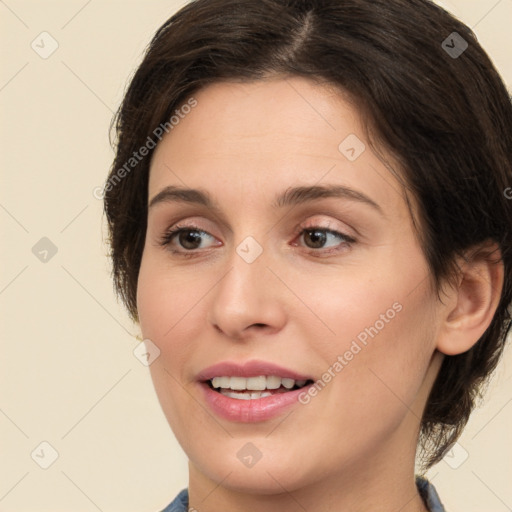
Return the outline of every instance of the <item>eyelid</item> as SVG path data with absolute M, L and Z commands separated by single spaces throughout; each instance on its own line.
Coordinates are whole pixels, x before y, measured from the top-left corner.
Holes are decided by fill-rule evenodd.
M 335 231 L 349 238 L 349 237 L 353 239 L 357 236 L 360 236 L 358 231 L 354 228 L 343 227 L 336 227 L 337 224 L 330 219 L 325 226 L 322 220 L 316 219 L 311 217 L 302 223 L 298 223 L 292 231 L 296 235 L 301 233 L 305 230 L 317 228 L 318 229 Z M 201 227 L 192 220 L 177 220 L 164 230 L 166 235 L 171 230 L 174 232 L 180 229 L 187 230 L 195 230 L 208 235 L 214 237 L 208 230 Z M 351 234 L 351 231 L 357 233 L 357 235 Z M 321 215 L 320 213 L 313 217 Z M 335 227 L 331 227 L 334 223 Z
M 207 231 L 201 228 L 192 222 L 188 223 L 177 222 L 165 230 L 163 234 L 158 237 L 158 245 L 168 246 L 171 242 L 171 239 L 175 239 L 178 234 L 183 231 L 194 231 L 213 238 L 217 238 Z M 197 252 L 197 250 L 194 251 L 191 250 L 187 251 L 174 251 L 177 252 Z
M 314 219 L 310 218 L 303 223 L 299 223 L 295 229 L 295 233 L 299 233 L 305 230 L 317 228 L 324 230 L 331 231 L 335 231 L 347 237 L 355 238 L 353 237 L 356 236 L 350 233 L 356 231 L 355 229 L 351 228 L 344 224 L 344 227 L 338 227 L 339 223 L 330 220 L 324 225 L 325 219 L 324 221 L 313 218 Z
M 357 239 L 350 235 L 343 229 L 332 229 L 330 222 L 326 227 L 319 221 L 315 221 L 310 219 L 307 225 L 299 224 L 295 229 L 295 236 L 294 240 L 305 232 L 317 230 L 336 236 L 343 240 L 333 248 L 307 248 L 294 241 L 293 246 L 301 246 L 306 253 L 319 258 L 342 253 L 349 249 L 357 243 Z M 174 224 L 164 232 L 159 239 L 157 245 L 162 246 L 179 257 L 198 257 L 208 249 L 171 249 L 171 243 L 181 232 L 188 231 L 193 231 L 216 239 L 216 237 L 193 222 L 189 221 L 184 223 L 180 222 Z

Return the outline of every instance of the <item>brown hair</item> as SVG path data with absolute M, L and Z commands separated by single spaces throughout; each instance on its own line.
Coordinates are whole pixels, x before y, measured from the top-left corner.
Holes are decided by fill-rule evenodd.
M 512 203 L 505 192 L 512 184 L 512 101 L 494 66 L 468 27 L 428 0 L 192 0 L 158 29 L 133 77 L 114 120 L 117 139 L 116 154 L 105 189 L 105 212 L 107 216 L 115 288 L 133 319 L 137 321 L 136 288 L 146 231 L 149 169 L 153 148 L 145 158 L 130 160 L 137 151 L 155 137 L 158 127 L 169 127 L 170 116 L 197 90 L 217 80 L 260 80 L 272 75 L 301 76 L 333 85 L 354 99 L 367 124 L 367 135 L 389 151 L 401 165 L 401 181 L 419 205 L 419 238 L 437 289 L 456 274 L 455 257 L 489 240 L 498 242 L 505 272 L 502 296 L 492 322 L 479 341 L 463 355 L 446 356 L 427 403 L 421 425 L 421 440 L 426 468 L 439 461 L 461 433 L 481 391 L 500 358 L 512 320 L 508 308 L 512 300 L 512 256 L 511 245 Z

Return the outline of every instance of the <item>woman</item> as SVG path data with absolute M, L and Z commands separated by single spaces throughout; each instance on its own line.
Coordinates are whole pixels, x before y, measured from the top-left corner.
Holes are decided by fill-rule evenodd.
M 512 182 L 512 104 L 502 80 L 469 28 L 428 0 L 197 0 L 186 5 L 159 29 L 131 82 L 117 116 L 117 152 L 105 189 L 115 284 L 133 319 L 140 324 L 159 401 L 174 433 L 189 458 L 189 485 L 164 510 L 232 511 L 367 510 L 412 512 L 445 510 L 432 484 L 414 471 L 416 461 L 425 469 L 439 461 L 460 435 L 473 408 L 476 395 L 499 361 L 510 325 L 512 204 L 506 193 Z

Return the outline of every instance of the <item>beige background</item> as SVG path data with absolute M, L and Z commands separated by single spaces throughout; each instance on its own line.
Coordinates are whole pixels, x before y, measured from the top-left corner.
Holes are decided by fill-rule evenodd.
M 187 483 L 187 461 L 168 426 L 154 394 L 148 370 L 134 355 L 137 331 L 113 295 L 105 246 L 102 242 L 102 203 L 93 196 L 94 188 L 103 184 L 113 156 L 108 140 L 109 123 L 143 51 L 156 29 L 183 3 L 170 1 L 82 0 L 0 0 L 1 63 L 0 78 L 1 152 L 0 220 L 2 231 L 0 298 L 2 356 L 0 360 L 0 511 L 139 511 L 157 511 L 164 507 Z M 504 512 L 512 510 L 512 354 L 509 350 L 495 377 L 482 408 L 474 414 L 456 450 L 429 473 L 449 512 Z M 474 29 L 512 90 L 512 0 L 452 0 L 442 4 Z M 48 254 L 44 263 L 31 250 L 45 236 L 57 247 L 56 255 Z M 45 60 L 31 46 L 32 40 L 39 53 L 50 52 L 54 38 L 59 48 Z M 48 442 L 59 456 L 46 470 L 39 465 L 51 462 L 51 449 L 40 442 Z

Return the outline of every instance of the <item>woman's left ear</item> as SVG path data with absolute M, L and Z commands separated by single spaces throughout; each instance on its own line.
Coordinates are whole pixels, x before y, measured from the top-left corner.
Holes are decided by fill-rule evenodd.
M 501 296 L 504 278 L 504 268 L 498 243 L 492 242 L 487 242 L 476 248 L 472 249 L 465 259 L 460 260 L 460 273 L 457 287 L 451 287 L 447 292 L 448 297 L 447 306 L 444 310 L 444 318 L 441 324 L 436 346 L 439 351 L 447 355 L 454 355 L 463 353 L 472 348 L 484 333 L 490 324 L 498 306 Z

